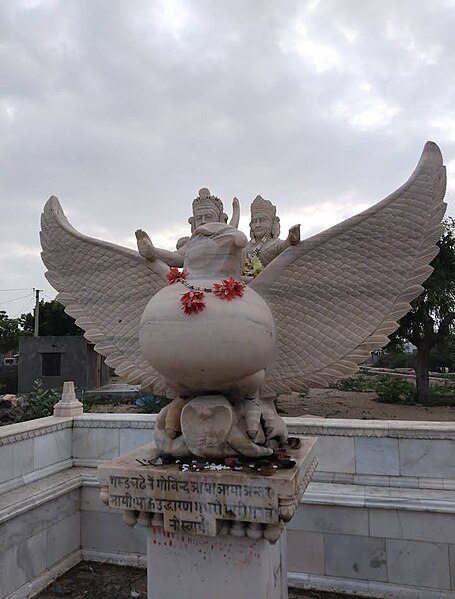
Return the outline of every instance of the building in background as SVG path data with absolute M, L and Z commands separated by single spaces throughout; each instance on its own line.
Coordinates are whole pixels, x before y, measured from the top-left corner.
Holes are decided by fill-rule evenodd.
M 104 357 L 94 351 L 94 346 L 81 336 L 45 336 L 41 337 L 21 337 L 19 348 L 18 393 L 27 393 L 31 391 L 35 379 L 42 379 L 44 388 L 57 388 L 62 386 L 65 381 L 73 380 L 79 392 L 99 387 L 109 382 L 109 368 L 104 361 Z

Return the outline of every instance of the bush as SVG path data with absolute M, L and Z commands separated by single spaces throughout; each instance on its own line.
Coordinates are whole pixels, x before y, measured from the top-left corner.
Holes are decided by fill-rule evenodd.
M 164 396 L 148 395 L 143 396 L 136 400 L 136 406 L 140 412 L 144 413 L 151 414 L 159 413 L 161 409 L 171 402 L 172 400 Z
M 375 392 L 377 395 L 376 401 L 383 403 L 392 403 L 411 404 L 415 403 L 416 391 L 415 385 L 397 376 L 390 376 L 386 375 L 380 376 L 368 376 L 361 374 L 356 376 L 341 380 L 331 385 L 331 387 L 342 391 L 363 392 Z
M 455 386 L 447 383 L 443 385 L 435 385 L 430 388 L 430 397 L 428 403 L 425 405 L 442 406 L 455 406 Z
M 330 387 L 343 391 L 360 392 L 374 392 L 378 395 L 375 400 L 382 403 L 398 404 L 405 405 L 413 405 L 418 404 L 430 406 L 455 406 L 455 386 L 449 379 L 442 385 L 434 385 L 430 387 L 430 394 L 429 401 L 424 404 L 418 401 L 416 385 L 396 375 L 370 376 L 360 375 L 344 379 L 331 384 Z
M 368 377 L 360 373 L 359 375 L 339 380 L 329 385 L 331 389 L 332 388 L 337 389 L 341 391 L 362 392 L 372 392 L 377 391 L 375 387 L 376 383 L 375 379 L 372 377 Z
M 404 379 L 394 376 L 383 376 L 378 378 L 375 384 L 375 390 L 377 394 L 376 402 L 411 405 L 416 403 L 416 388 L 415 384 L 411 383 Z
M 44 389 L 42 380 L 39 379 L 35 380 L 27 402 L 25 413 L 27 418 L 32 419 L 40 418 L 52 415 L 54 406 L 61 398 L 61 390 L 53 388 L 51 389 Z

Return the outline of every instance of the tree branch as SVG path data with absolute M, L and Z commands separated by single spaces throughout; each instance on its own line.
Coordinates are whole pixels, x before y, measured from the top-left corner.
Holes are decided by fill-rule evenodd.
M 455 319 L 455 312 L 449 312 L 442 320 L 439 326 L 437 334 L 438 340 L 440 341 L 449 335 L 449 328 L 452 323 Z

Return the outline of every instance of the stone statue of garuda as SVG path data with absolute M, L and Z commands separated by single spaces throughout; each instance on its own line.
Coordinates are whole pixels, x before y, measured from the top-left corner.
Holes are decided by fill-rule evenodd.
M 403 186 L 373 207 L 307 240 L 298 241 L 298 229 L 294 227 L 285 246 L 267 247 L 268 238 L 262 242 L 274 259 L 264 259 L 264 270 L 247 284 L 242 276 L 248 245 L 247 237 L 227 220 L 220 201 L 203 188 L 194 203 L 191 235 L 175 253 L 156 249 L 144 231 L 137 232 L 139 252 L 82 235 L 69 224 L 56 197 L 49 198 L 42 215 L 42 255 L 49 281 L 59 292 L 58 298 L 98 351 L 125 381 L 142 384 L 142 388 L 174 399 L 158 415 L 154 438 L 161 454 L 215 458 L 239 455 L 255 457 L 268 455 L 287 439 L 287 429 L 275 410 L 273 396 L 322 385 L 352 374 L 373 348 L 383 347 L 432 271 L 430 263 L 436 254 L 444 212 L 445 170 L 439 148 L 429 141 L 413 174 Z M 260 208 L 270 208 L 261 197 Z

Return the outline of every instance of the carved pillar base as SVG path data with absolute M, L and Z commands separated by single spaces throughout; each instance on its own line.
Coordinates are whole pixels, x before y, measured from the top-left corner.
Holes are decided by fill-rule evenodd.
M 246 537 L 237 537 L 230 535 L 213 537 L 166 532 L 160 528 L 152 528 L 147 533 L 147 559 L 148 599 L 174 599 L 180 597 L 187 599 L 229 599 L 236 598 L 259 599 L 287 599 L 286 536 L 282 535 L 276 544 L 271 544 L 263 538 L 256 540 Z
M 145 445 L 134 452 L 106 463 L 98 468 L 101 485 L 101 500 L 112 508 L 123 511 L 123 522 L 130 527 L 138 525 L 147 529 L 148 551 L 148 599 L 174 599 L 178 597 L 205 599 L 232 597 L 244 597 L 250 599 L 287 599 L 285 538 L 282 534 L 286 523 L 290 521 L 317 465 L 317 459 L 314 452 L 316 438 L 300 438 L 300 448 L 288 451 L 287 468 L 275 468 L 269 463 L 243 461 L 232 466 L 182 459 L 180 463 L 163 464 L 156 460 L 157 451 L 153 444 Z

